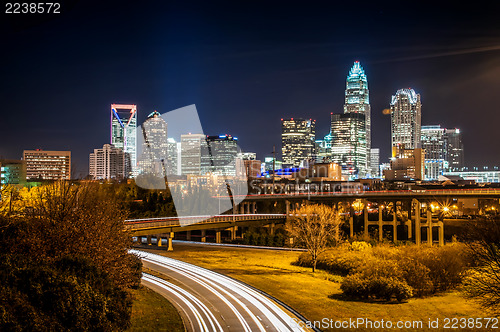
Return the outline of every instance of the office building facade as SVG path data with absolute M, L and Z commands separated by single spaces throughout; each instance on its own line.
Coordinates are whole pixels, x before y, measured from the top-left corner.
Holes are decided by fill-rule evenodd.
M 349 180 L 365 177 L 369 171 L 367 167 L 367 159 L 368 159 L 366 143 L 366 131 L 365 116 L 360 113 L 345 113 L 343 114 L 332 114 L 331 122 L 332 144 L 332 162 L 336 163 L 342 167 L 342 173 L 347 176 Z
M 69 180 L 71 177 L 71 151 L 46 151 L 39 149 L 35 150 L 23 150 L 23 159 L 26 163 L 26 178 L 29 180 Z
M 201 175 L 202 167 L 201 158 L 202 160 L 202 147 L 204 152 L 208 150 L 206 143 L 206 136 L 202 134 L 185 134 L 181 136 L 181 175 Z
M 167 127 L 167 123 L 162 118 L 160 112 L 155 111 L 150 113 L 145 121 L 141 126 L 139 133 L 143 139 L 141 156 L 139 158 L 138 162 L 139 172 L 143 174 L 152 174 L 158 176 L 164 176 L 168 166 L 169 158 L 168 146 Z
M 396 95 L 392 96 L 390 105 L 391 113 L 391 146 L 395 147 L 403 143 L 405 149 L 413 149 L 421 147 L 421 105 L 420 96 L 413 89 L 401 89 L 396 92 Z
M 241 151 L 239 149 L 237 143 L 239 138 L 227 135 L 211 136 L 206 136 L 206 145 L 202 146 L 201 167 L 201 173 L 204 174 L 211 173 L 217 175 L 234 176 L 237 174 L 236 169 L 236 160 L 238 155 Z M 241 169 L 238 173 L 239 174 L 243 173 Z M 237 165 L 242 167 L 242 164 Z
M 444 149 L 444 133 L 445 129 L 440 127 L 440 125 L 421 126 L 421 145 L 425 152 L 425 180 L 438 180 L 439 176 L 442 175 L 445 168 Z
M 282 161 L 285 167 L 298 167 L 306 161 L 313 159 L 315 155 L 315 120 L 298 119 L 291 118 L 287 119 L 281 119 L 282 123 Z
M 369 155 L 371 147 L 371 111 L 367 78 L 364 70 L 359 61 L 355 61 L 347 76 L 346 83 L 344 113 L 359 113 L 364 115 L 365 119 L 365 136 L 367 152 L 364 154 Z M 370 161 L 367 157 L 367 164 L 365 168 L 369 168 Z
M 447 163 L 447 171 L 461 171 L 465 167 L 464 160 L 464 149 L 462 139 L 462 135 L 460 129 L 454 128 L 456 129 L 445 129 L 443 138 L 444 142 L 444 158 Z
M 126 167 L 131 170 L 129 176 L 133 177 L 138 174 L 137 161 L 137 139 L 136 135 L 137 123 L 137 106 L 132 104 L 112 104 L 110 113 L 111 117 L 111 136 L 110 143 L 115 147 L 121 149 L 125 152 L 128 159 L 126 161 L 130 164 Z
M 96 149 L 91 153 L 89 155 L 89 176 L 94 180 L 122 180 L 127 178 L 130 172 L 129 165 L 126 154 L 122 149 L 114 147 L 110 144 L 104 144 L 102 148 Z

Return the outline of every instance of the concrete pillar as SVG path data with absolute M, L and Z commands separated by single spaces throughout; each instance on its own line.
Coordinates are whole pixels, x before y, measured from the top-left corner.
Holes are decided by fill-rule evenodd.
M 350 237 L 351 239 L 354 235 L 353 224 L 353 217 L 351 214 L 349 217 L 349 225 L 350 233 Z
M 438 224 L 438 230 L 439 246 L 444 246 L 444 223 L 441 221 L 439 221 Z
M 432 213 L 428 208 L 427 213 L 427 241 L 428 245 L 432 246 L 432 241 L 433 243 L 432 236 Z
M 222 231 L 218 230 L 216 232 L 216 243 L 221 243 L 221 232 Z
M 368 237 L 368 211 L 366 201 L 364 203 L 363 215 L 364 221 L 364 233 L 365 237 Z
M 258 203 L 254 202 L 251 204 L 253 205 L 252 208 L 253 211 L 250 213 L 255 214 L 257 213 L 257 204 Z
M 396 206 L 395 204 L 395 208 L 393 212 L 393 223 L 392 221 L 393 227 L 393 241 L 396 242 L 397 242 L 397 219 Z
M 290 213 L 290 203 L 287 199 L 285 202 L 286 208 L 286 216 L 288 219 L 288 217 Z
M 162 246 L 161 239 L 161 235 L 157 235 L 156 239 L 157 237 L 157 246 L 160 247 Z
M 415 240 L 417 245 L 420 245 L 421 243 L 421 213 L 420 215 L 421 209 L 421 203 L 417 200 L 415 200 L 416 204 L 415 209 L 416 213 L 415 214 Z
M 186 234 L 186 239 L 187 241 L 191 241 L 191 231 L 187 231 Z
M 147 238 L 147 244 L 150 245 L 152 244 L 151 239 L 152 238 L 151 235 L 148 235 Z
M 236 238 L 236 234 L 238 227 L 239 226 L 235 226 L 231 227 L 231 240 L 235 240 Z
M 168 238 L 168 249 L 166 250 L 171 251 L 173 251 L 173 246 L 172 241 L 174 237 L 174 232 L 170 232 Z
M 201 230 L 201 242 L 206 242 L 206 230 Z
M 270 224 L 270 230 L 269 228 L 270 232 L 270 235 L 274 235 L 275 228 L 275 224 L 274 222 Z

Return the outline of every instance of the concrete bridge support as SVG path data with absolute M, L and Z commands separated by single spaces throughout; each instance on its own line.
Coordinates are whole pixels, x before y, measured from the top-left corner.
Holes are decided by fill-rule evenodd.
M 187 231 L 186 234 L 186 239 L 187 241 L 191 241 L 191 231 Z
M 167 250 L 169 251 L 173 251 L 173 246 L 172 241 L 174 237 L 174 232 L 170 232 L 168 236 L 168 246 Z
M 396 208 L 396 204 L 394 204 L 393 215 L 393 220 L 392 224 L 393 228 L 393 242 L 396 243 L 397 241 L 397 217 Z
M 157 246 L 160 247 L 162 246 L 162 239 L 161 235 L 157 235 L 156 240 L 157 238 Z
M 204 230 L 201 230 L 201 242 L 206 242 L 206 230 L 202 229 Z
M 152 244 L 151 240 L 152 238 L 151 234 L 150 236 L 149 234 L 147 237 L 147 244 L 150 245 Z
M 216 243 L 221 243 L 221 232 L 220 230 L 216 230 Z

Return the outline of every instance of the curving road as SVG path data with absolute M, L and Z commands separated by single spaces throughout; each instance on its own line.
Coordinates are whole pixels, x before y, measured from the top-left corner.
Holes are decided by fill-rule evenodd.
M 188 331 L 305 331 L 296 324 L 300 319 L 288 312 L 265 296 L 247 285 L 215 272 L 197 266 L 173 259 L 143 251 L 131 250 L 131 252 L 139 256 L 146 267 L 164 274 L 167 278 L 161 279 L 147 274 L 143 274 L 143 282 L 147 286 L 169 298 L 178 309 L 183 317 Z

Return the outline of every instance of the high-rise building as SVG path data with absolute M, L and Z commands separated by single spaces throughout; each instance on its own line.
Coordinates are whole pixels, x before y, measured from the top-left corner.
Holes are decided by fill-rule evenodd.
M 380 149 L 378 148 L 371 148 L 370 151 L 370 172 L 371 177 L 377 178 L 380 177 L 380 170 L 379 166 L 380 160 Z
M 396 95 L 392 96 L 390 107 L 391 107 L 391 146 L 394 147 L 404 143 L 405 149 L 411 149 L 420 148 L 421 132 L 421 105 L 420 96 L 413 89 L 401 89 L 396 92 Z
M 464 167 L 464 149 L 463 147 L 461 131 L 455 128 L 456 129 L 445 129 L 444 136 L 444 158 L 447 163 L 447 171 L 461 171 Z
M 344 113 L 359 113 L 365 115 L 365 125 L 366 147 L 367 151 L 365 155 L 369 155 L 371 147 L 371 110 L 369 98 L 369 93 L 367 79 L 365 72 L 359 61 L 355 61 L 347 76 L 346 85 L 345 96 Z M 369 169 L 370 160 L 367 158 L 367 165 L 363 168 Z
M 140 129 L 140 134 L 142 134 L 143 141 L 142 152 L 138 162 L 139 169 L 140 173 L 144 173 L 153 174 L 159 176 L 164 176 L 169 162 L 168 142 L 167 133 L 167 123 L 162 118 L 160 112 L 155 111 L 150 113 Z
M 331 133 L 330 133 L 325 136 L 323 140 L 315 140 L 316 162 L 319 163 L 327 163 L 331 161 L 332 159 L 332 137 Z
M 442 175 L 445 168 L 444 149 L 444 133 L 445 129 L 440 127 L 440 125 L 421 126 L 421 146 L 425 151 L 425 180 L 437 180 L 441 174 Z
M 343 114 L 332 114 L 331 126 L 332 140 L 332 161 L 338 164 L 342 167 L 342 173 L 347 176 L 350 180 L 365 177 L 369 171 L 367 167 L 367 157 L 368 159 L 366 144 L 366 132 L 365 115 L 361 113 L 345 113 Z
M 206 136 L 206 148 L 202 147 L 201 164 L 201 174 L 212 173 L 217 175 L 236 176 L 236 159 L 240 151 L 237 144 L 239 138 L 227 135 L 211 136 Z
M 288 119 L 281 119 L 282 123 L 282 160 L 284 165 L 290 167 L 299 167 L 303 162 L 314 158 L 315 152 L 315 120 L 296 119 L 292 118 Z
M 131 176 L 137 175 L 137 147 L 136 149 L 137 142 L 136 138 L 137 118 L 137 109 L 136 105 L 118 104 L 111 104 L 111 137 L 110 142 L 114 147 L 122 149 L 127 155 L 128 160 L 126 161 L 130 164 Z
M 39 179 L 48 180 L 69 180 L 71 176 L 71 151 L 46 151 L 39 149 L 35 150 L 23 150 L 23 159 L 26 163 L 26 178 L 29 180 L 35 180 Z
M 181 175 L 200 175 L 202 170 L 201 165 L 202 148 L 207 151 L 206 142 L 206 136 L 202 134 L 185 134 L 181 136 Z
M 129 166 L 127 161 L 126 154 L 122 149 L 113 146 L 109 144 L 104 144 L 102 148 L 93 150 L 95 151 L 89 155 L 89 174 L 93 180 L 121 180 L 127 178 L 130 171 L 127 167 Z
M 168 150 L 167 173 L 167 175 L 179 175 L 181 174 L 180 167 L 180 162 L 181 158 L 180 154 L 181 150 L 180 146 L 180 142 L 176 142 L 174 138 L 168 138 L 167 140 Z
M 26 162 L 23 160 L 10 160 L 4 159 L 0 161 L 0 188 L 5 185 L 9 184 L 14 185 L 24 184 L 26 181 Z

